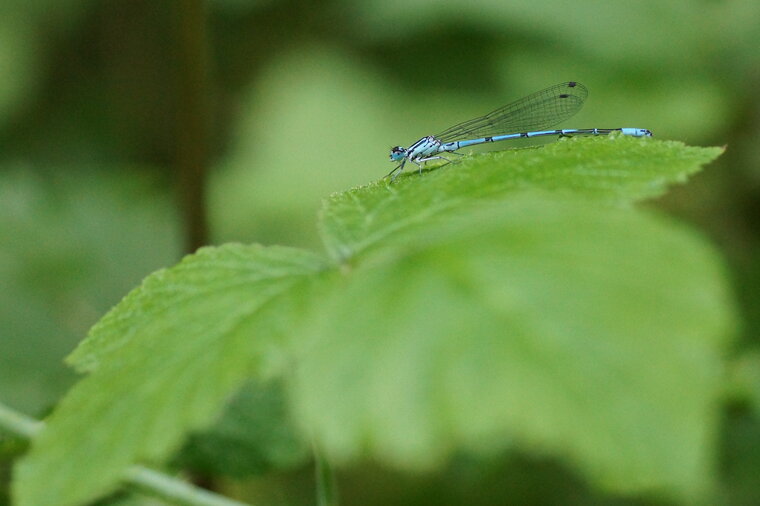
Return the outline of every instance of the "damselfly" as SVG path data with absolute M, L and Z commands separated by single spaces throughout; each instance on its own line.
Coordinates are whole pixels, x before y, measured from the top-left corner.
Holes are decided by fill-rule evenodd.
M 423 137 L 406 149 L 398 145 L 390 150 L 390 160 L 401 163 L 388 174 L 394 180 L 402 171 L 407 161 L 416 164 L 421 171 L 423 162 L 440 159 L 449 161 L 442 153 L 461 154 L 454 151 L 464 147 L 511 139 L 556 135 L 565 136 L 576 134 L 604 135 L 614 132 L 620 132 L 624 135 L 639 137 L 651 137 L 651 130 L 638 128 L 609 128 L 545 130 L 571 117 L 580 110 L 588 94 L 586 87 L 577 82 L 571 81 L 552 86 L 497 109 L 489 114 L 457 124 L 436 135 Z

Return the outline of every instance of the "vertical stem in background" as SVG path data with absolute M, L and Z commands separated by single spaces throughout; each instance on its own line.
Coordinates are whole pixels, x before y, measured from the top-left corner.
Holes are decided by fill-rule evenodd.
M 207 24 L 205 0 L 179 0 L 175 3 L 177 25 L 175 41 L 177 68 L 176 83 L 177 89 L 175 110 L 176 120 L 176 150 L 174 159 L 183 221 L 185 229 L 185 248 L 188 253 L 208 243 L 208 231 L 205 192 L 206 175 L 209 158 L 209 108 Z
M 315 461 L 316 486 L 317 506 L 338 506 L 339 502 L 336 485 L 336 480 L 334 472 L 328 461 L 320 451 L 313 444 L 313 453 Z

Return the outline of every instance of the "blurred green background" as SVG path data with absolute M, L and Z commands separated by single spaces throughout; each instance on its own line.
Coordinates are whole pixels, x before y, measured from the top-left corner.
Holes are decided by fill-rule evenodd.
M 393 167 L 386 159 L 391 145 L 404 145 L 549 85 L 568 80 L 582 81 L 591 91 L 584 110 L 563 127 L 638 127 L 651 129 L 658 138 L 680 140 L 693 145 L 726 145 L 726 154 L 687 184 L 652 204 L 702 228 L 724 253 L 744 319 L 743 336 L 735 351 L 737 356 L 757 346 L 760 321 L 760 3 L 755 0 L 534 1 L 476 0 L 224 0 L 167 2 L 94 0 L 0 0 L 0 400 L 34 417 L 44 415 L 75 379 L 61 361 L 99 317 L 151 271 L 169 265 L 199 245 L 238 241 L 320 248 L 315 219 L 323 196 L 382 177 Z M 474 477 L 467 462 L 421 484 L 391 476 L 366 484 L 373 472 L 347 477 L 347 490 L 371 490 L 381 498 L 391 486 L 440 490 L 449 501 L 457 496 L 443 485 L 482 491 L 484 485 L 512 497 L 525 497 L 525 504 L 554 503 L 554 491 L 531 499 L 529 484 L 551 482 L 581 505 L 602 500 L 584 495 L 583 486 L 552 463 L 520 462 L 521 481 L 498 482 L 501 471 Z M 725 500 L 730 504 L 760 504 L 760 422 L 752 407 L 739 396 L 726 402 L 722 467 Z M 290 477 L 274 484 L 283 503 L 300 502 Z M 436 500 L 422 492 L 407 502 Z

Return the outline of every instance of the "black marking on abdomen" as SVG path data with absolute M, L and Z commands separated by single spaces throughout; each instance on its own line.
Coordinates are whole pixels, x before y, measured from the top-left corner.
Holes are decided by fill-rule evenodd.
M 491 137 L 485 137 L 484 140 L 484 142 L 493 142 L 493 138 Z
M 526 132 L 524 132 L 520 134 L 521 137 L 525 137 L 525 138 L 529 137 L 528 133 Z

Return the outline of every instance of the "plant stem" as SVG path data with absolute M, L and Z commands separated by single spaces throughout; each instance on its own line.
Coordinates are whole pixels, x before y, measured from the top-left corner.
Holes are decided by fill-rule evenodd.
M 6 431 L 29 440 L 36 435 L 43 428 L 44 424 L 40 422 L 15 411 L 0 403 L 0 428 L 6 429 Z
M 251 506 L 244 503 L 229 499 L 194 486 L 186 482 L 141 466 L 131 466 L 124 474 L 122 481 L 131 488 L 173 504 L 184 506 Z M 37 435 L 44 427 L 44 423 L 19 413 L 0 403 L 0 428 L 17 436 L 30 439 Z
M 338 506 L 337 488 L 336 487 L 334 471 L 327 460 L 316 447 L 312 447 L 315 460 L 315 467 L 317 490 L 317 506 Z
M 208 243 L 208 231 L 205 192 L 207 166 L 209 162 L 209 85 L 207 23 L 205 0 L 180 0 L 176 5 L 177 26 L 175 36 L 176 60 L 177 64 L 175 80 L 177 92 L 175 133 L 176 143 L 175 164 L 185 229 L 185 250 L 189 253 Z
M 167 502 L 183 506 L 248 506 L 244 503 L 229 499 L 209 491 L 196 487 L 189 483 L 141 466 L 133 466 L 127 470 L 123 479 L 131 488 L 161 499 Z

